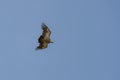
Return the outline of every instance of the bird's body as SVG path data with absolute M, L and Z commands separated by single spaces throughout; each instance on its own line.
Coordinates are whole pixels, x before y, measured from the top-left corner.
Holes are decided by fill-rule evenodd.
M 39 46 L 35 49 L 39 50 L 37 49 L 42 49 L 47 48 L 47 47 L 49 43 L 53 43 L 50 38 L 51 32 L 49 28 L 48 28 L 43 22 L 41 26 L 43 31 L 42 34 L 38 39 Z

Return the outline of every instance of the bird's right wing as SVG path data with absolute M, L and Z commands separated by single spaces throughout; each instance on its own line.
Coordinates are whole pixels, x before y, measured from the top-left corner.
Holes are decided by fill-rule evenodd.
M 50 37 L 51 32 L 49 28 L 48 28 L 43 22 L 41 26 L 43 31 L 42 34 L 43 38 L 44 36 L 44 39 L 49 39 Z

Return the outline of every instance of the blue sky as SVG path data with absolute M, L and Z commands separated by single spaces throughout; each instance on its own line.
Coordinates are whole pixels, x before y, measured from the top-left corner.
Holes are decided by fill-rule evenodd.
M 120 5 L 120 0 L 1 0 L 0 3 L 0 42 L 0 80 L 120 80 L 120 62 L 119 64 L 120 58 L 120 35 L 119 37 L 120 31 L 120 9 L 119 11 Z M 42 22 L 49 26 L 52 32 L 51 37 L 55 44 L 50 44 L 48 48 L 43 50 L 36 51 L 35 49 L 38 45 L 37 40 L 41 33 L 41 26 L 40 26 Z

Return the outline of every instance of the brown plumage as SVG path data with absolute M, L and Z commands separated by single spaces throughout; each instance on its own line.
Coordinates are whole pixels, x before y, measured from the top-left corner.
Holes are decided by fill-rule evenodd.
M 49 28 L 43 23 L 42 23 L 41 27 L 43 31 L 42 34 L 38 39 L 39 46 L 36 48 L 36 50 L 41 49 L 47 48 L 47 47 L 49 43 L 53 43 L 50 38 L 51 32 Z

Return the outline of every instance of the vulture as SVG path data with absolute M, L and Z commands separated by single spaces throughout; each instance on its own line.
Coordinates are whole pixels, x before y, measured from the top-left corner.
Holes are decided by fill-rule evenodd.
M 43 22 L 41 26 L 42 30 L 42 35 L 40 35 L 40 37 L 38 39 L 39 46 L 36 48 L 36 50 L 43 49 L 47 48 L 49 43 L 53 43 L 50 38 L 51 32 L 47 25 L 46 26 Z

